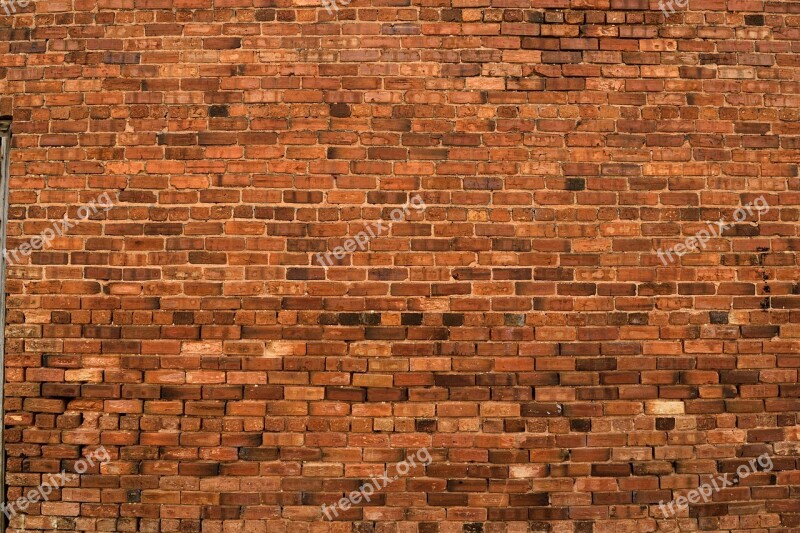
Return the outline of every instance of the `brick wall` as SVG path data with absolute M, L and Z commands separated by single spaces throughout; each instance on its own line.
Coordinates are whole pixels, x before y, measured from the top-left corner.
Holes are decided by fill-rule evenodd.
M 800 284 L 798 220 L 800 216 L 800 2 L 703 0 L 670 10 L 639 0 L 420 1 L 358 0 L 329 14 L 312 0 L 117 0 L 81 1 L 41 0 L 0 19 L 0 115 L 14 115 L 9 247 L 25 244 L 59 218 L 80 221 L 80 207 L 107 192 L 114 202 L 8 267 L 5 383 L 7 500 L 14 500 L 102 445 L 113 460 L 91 468 L 13 517 L 8 531 L 472 533 L 670 531 L 800 532 Z M 432 464 L 409 473 L 329 523 L 320 510 L 422 447 L 430 451 Z M 761 197 L 769 205 L 706 241 L 703 248 L 665 261 L 657 256 Z M 726 472 L 737 482 L 667 518 L 658 507 Z M 775 468 L 738 479 L 736 467 L 767 453 Z M 347 251 L 347 239 L 382 221 L 391 223 L 364 246 Z M 340 257 L 324 269 L 314 256 L 335 251 Z M 401 209 L 417 194 L 425 208 Z

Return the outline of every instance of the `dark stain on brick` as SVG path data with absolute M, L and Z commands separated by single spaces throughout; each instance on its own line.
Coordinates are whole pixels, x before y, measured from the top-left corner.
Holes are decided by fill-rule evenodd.
M 748 26 L 764 26 L 765 23 L 765 19 L 764 15 L 745 15 L 745 24 Z
M 381 313 L 339 313 L 339 324 L 343 326 L 356 326 L 360 325 L 367 326 L 378 326 L 381 322 Z
M 351 116 L 351 109 L 349 105 L 345 103 L 334 103 L 330 105 L 330 115 L 333 117 L 342 118 L 346 118 Z
M 462 326 L 464 322 L 464 315 L 460 313 L 446 313 L 442 315 L 442 319 L 443 325 L 447 326 L 454 327 Z
M 437 419 L 416 419 L 415 422 L 415 430 L 419 432 L 432 433 L 436 431 L 437 427 Z
M 504 316 L 504 325 L 511 327 L 523 327 L 525 324 L 525 314 L 515 314 L 505 313 Z
M 729 324 L 728 312 L 720 311 L 712 311 L 709 313 L 710 317 L 710 324 Z
M 401 313 L 401 325 L 412 326 L 418 326 L 422 324 L 423 320 L 423 313 Z
M 229 109 L 227 105 L 212 105 L 209 109 L 209 117 L 229 117 Z
M 665 431 L 674 430 L 676 423 L 674 418 L 656 418 L 656 422 L 655 426 L 657 430 Z
M 420 522 L 418 526 L 418 533 L 439 533 L 439 522 Z
M 591 431 L 591 419 L 570 419 L 570 430 L 576 432 L 587 432 Z
M 573 191 L 580 191 L 585 190 L 586 186 L 584 178 L 566 178 L 566 190 Z

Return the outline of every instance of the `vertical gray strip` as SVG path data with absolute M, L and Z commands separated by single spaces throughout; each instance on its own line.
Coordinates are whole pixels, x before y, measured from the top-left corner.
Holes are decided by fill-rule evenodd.
M 5 387 L 5 325 L 6 303 L 6 251 L 10 162 L 10 143 L 11 139 L 10 124 L 6 122 L 0 122 L 0 273 L 0 326 L 2 330 L 2 339 L 0 339 L 0 486 L 2 486 L 2 497 L 0 501 L 5 502 L 7 498 L 6 474 L 6 463 L 4 421 L 5 413 L 4 409 Z M 5 514 L 0 513 L 0 531 L 5 531 L 7 527 Z

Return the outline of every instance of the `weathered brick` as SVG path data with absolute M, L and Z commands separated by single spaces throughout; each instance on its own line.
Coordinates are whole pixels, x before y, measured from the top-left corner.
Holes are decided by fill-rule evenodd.
M 13 118 L 7 248 L 18 256 L 7 268 L 5 367 L 6 503 L 102 443 L 114 463 L 97 467 L 11 519 L 10 531 L 306 531 L 328 506 L 424 445 L 434 458 L 335 518 L 337 532 L 625 531 L 647 522 L 651 529 L 788 531 L 798 529 L 797 473 L 800 348 L 798 262 L 798 8 L 791 2 L 712 0 L 687 5 L 639 0 L 535 0 L 529 4 L 465 2 L 413 6 L 409 0 L 318 5 L 181 2 L 174 11 L 158 0 L 26 5 L 9 14 L 0 33 L 0 116 Z M 775 472 L 762 471 L 666 519 L 657 503 L 678 498 L 719 472 L 730 472 L 763 453 L 772 454 Z M 105 192 L 113 202 L 45 244 L 39 235 Z M 769 211 L 741 211 L 762 195 Z

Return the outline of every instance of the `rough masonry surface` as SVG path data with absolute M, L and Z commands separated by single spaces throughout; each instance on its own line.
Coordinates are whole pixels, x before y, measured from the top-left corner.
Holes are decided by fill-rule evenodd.
M 300 0 L 40 0 L 0 13 L 0 114 L 13 117 L 8 248 L 21 245 L 105 192 L 114 206 L 94 214 L 8 267 L 5 386 L 6 501 L 16 500 L 101 446 L 111 455 L 12 518 L 8 531 L 86 531 L 172 533 L 601 533 L 645 531 L 800 532 L 800 264 L 800 178 L 800 1 L 701 0 L 666 5 L 642 0 L 354 0 L 346 5 Z M 320 511 L 423 448 L 432 458 L 328 521 Z M 761 197 L 768 206 L 665 265 L 658 256 Z M 366 244 L 337 258 L 331 253 L 417 196 L 425 203 Z M 659 507 L 726 475 L 732 484 L 666 518 Z M 758 470 L 733 482 L 739 466 L 749 464 Z M 753 460 L 765 454 L 775 467 L 766 472 Z

